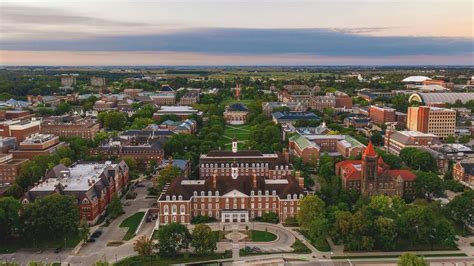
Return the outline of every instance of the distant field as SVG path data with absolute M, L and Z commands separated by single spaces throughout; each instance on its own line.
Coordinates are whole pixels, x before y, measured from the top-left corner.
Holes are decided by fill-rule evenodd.
M 249 139 L 250 131 L 250 126 L 248 125 L 226 125 L 224 135 L 219 142 L 221 148 L 227 150 L 231 150 L 232 146 L 231 145 L 233 137 L 237 138 L 238 142 L 239 149 L 243 148 L 243 146 L 247 141 Z

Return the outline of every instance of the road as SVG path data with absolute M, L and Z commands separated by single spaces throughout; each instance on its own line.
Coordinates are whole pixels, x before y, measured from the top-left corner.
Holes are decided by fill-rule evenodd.
M 137 197 L 135 200 L 131 200 L 129 206 L 124 206 L 125 213 L 117 218 L 107 227 L 100 227 L 103 233 L 94 243 L 88 243 L 83 246 L 77 254 L 72 254 L 72 250 L 67 250 L 57 254 L 50 250 L 46 250 L 39 254 L 28 250 L 21 250 L 12 254 L 0 254 L 0 261 L 5 262 L 15 262 L 21 265 L 27 265 L 32 261 L 38 261 L 50 263 L 57 262 L 68 263 L 72 265 L 91 265 L 98 261 L 109 261 L 114 262 L 136 254 L 133 250 L 133 240 L 142 235 L 150 236 L 153 231 L 155 223 L 153 222 L 143 224 L 135 238 L 119 246 L 106 246 L 111 241 L 121 241 L 126 232 L 125 228 L 118 227 L 122 221 L 128 217 L 139 211 L 146 211 L 156 199 L 146 199 L 147 191 L 147 187 L 152 185 L 151 181 L 141 181 L 142 186 L 136 187 Z M 91 228 L 91 233 L 99 226 Z

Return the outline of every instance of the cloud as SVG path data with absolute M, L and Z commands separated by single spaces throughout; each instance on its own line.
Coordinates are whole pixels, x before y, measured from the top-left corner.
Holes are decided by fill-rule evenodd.
M 238 28 L 198 28 L 157 34 L 143 35 L 101 36 L 75 40 L 64 39 L 60 40 L 46 40 L 0 41 L 1 50 L 75 51 L 150 51 L 200 53 L 218 55 L 230 54 L 257 55 L 291 54 L 329 56 L 362 56 L 366 57 L 389 56 L 403 56 L 426 55 L 438 56 L 472 54 L 474 53 L 473 40 L 465 38 L 427 37 L 375 36 L 345 32 L 340 30 L 315 28 L 311 29 L 260 29 Z
M 2 23 L 6 23 L 44 25 L 77 25 L 104 26 L 143 26 L 148 24 L 142 23 L 118 21 L 97 18 L 83 15 L 73 14 L 67 11 L 48 8 L 32 7 L 13 5 L 3 5 L 0 12 Z

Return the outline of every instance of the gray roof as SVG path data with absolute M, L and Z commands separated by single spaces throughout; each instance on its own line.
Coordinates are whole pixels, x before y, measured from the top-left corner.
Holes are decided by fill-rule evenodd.
M 457 93 L 453 92 L 447 93 L 424 93 L 420 92 L 418 93 L 414 93 L 417 95 L 422 99 L 423 103 L 428 105 L 432 103 L 450 103 L 452 104 L 459 100 L 464 103 L 465 103 L 470 100 L 474 100 L 474 93 Z M 412 95 L 410 98 L 414 97 Z

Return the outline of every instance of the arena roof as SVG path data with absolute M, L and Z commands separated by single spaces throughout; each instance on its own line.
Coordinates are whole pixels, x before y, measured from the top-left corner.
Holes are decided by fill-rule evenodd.
M 402 80 L 402 82 L 422 82 L 426 80 L 431 80 L 431 78 L 424 76 L 410 76 Z
M 409 98 L 409 102 L 415 101 L 424 103 L 424 104 L 428 105 L 434 103 L 449 103 L 454 104 L 459 99 L 462 103 L 466 103 L 467 101 L 474 100 L 474 93 L 453 93 L 455 92 L 447 93 L 425 93 L 419 92 L 417 93 L 413 93 Z

